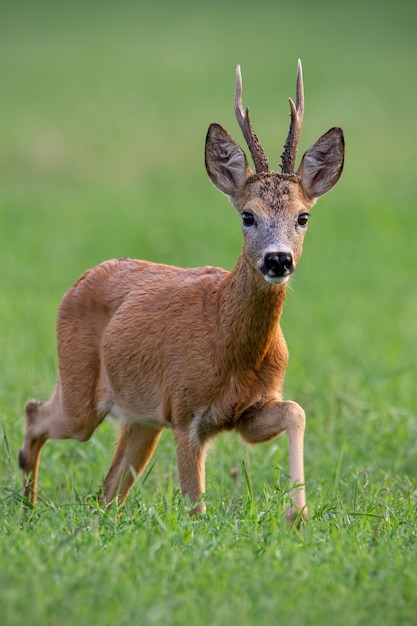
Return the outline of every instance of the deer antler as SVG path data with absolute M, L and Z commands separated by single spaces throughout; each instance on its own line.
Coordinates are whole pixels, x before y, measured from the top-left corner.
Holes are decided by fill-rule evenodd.
M 242 131 L 244 137 L 250 151 L 255 167 L 256 173 L 263 173 L 269 171 L 268 161 L 257 137 L 253 130 L 250 120 L 248 107 L 244 112 L 242 104 L 242 78 L 241 76 L 240 65 L 237 65 L 236 70 L 235 112 L 236 118 Z
M 301 130 L 304 111 L 304 93 L 301 61 L 298 59 L 296 91 L 296 105 L 290 97 L 289 100 L 291 111 L 291 120 L 290 127 L 286 142 L 284 147 L 284 151 L 281 156 L 281 169 L 283 173 L 294 173 L 297 145 Z

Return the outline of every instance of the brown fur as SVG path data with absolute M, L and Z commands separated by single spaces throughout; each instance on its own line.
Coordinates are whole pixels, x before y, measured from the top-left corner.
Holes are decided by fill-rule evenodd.
M 112 463 L 104 484 L 104 500 L 123 502 L 136 476 L 142 472 L 153 452 L 164 427 L 172 428 L 174 434 L 181 490 L 196 504 L 196 510 L 204 512 L 202 496 L 205 490 L 205 452 L 209 441 L 221 431 L 235 429 L 251 444 L 270 440 L 286 430 L 289 438 L 292 507 L 288 515 L 290 520 L 306 516 L 303 457 L 304 412 L 299 405 L 281 398 L 288 353 L 279 323 L 286 292 L 286 277 L 269 280 L 265 267 L 265 254 L 269 251 L 289 251 L 295 268 L 301 253 L 305 229 L 298 225 L 298 215 L 308 213 L 316 197 L 338 182 L 343 162 L 343 138 L 340 129 L 333 129 L 326 140 L 333 155 L 322 174 L 314 155 L 320 154 L 320 138 L 297 174 L 253 174 L 241 149 L 219 125 L 211 125 L 206 144 L 207 171 L 214 184 L 228 195 L 240 214 L 250 211 L 256 217 L 256 226 L 244 229 L 243 251 L 232 272 L 210 267 L 185 269 L 128 259 L 110 260 L 85 273 L 65 295 L 59 308 L 57 326 L 59 373 L 56 389 L 49 401 L 42 403 L 31 401 L 26 406 L 26 433 L 18 461 L 23 471 L 25 495 L 35 503 L 40 452 L 47 439 L 71 438 L 86 442 L 108 413 L 120 421 L 120 435 Z

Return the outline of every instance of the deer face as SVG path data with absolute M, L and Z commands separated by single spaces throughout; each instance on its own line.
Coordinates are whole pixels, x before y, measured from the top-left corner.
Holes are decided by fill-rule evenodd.
M 205 158 L 208 175 L 217 188 L 227 195 L 241 216 L 244 239 L 244 255 L 249 264 L 269 283 L 278 284 L 286 282 L 294 271 L 302 251 L 302 243 L 307 230 L 308 213 L 318 197 L 330 190 L 339 179 L 343 167 L 344 147 L 343 134 L 340 128 L 333 128 L 324 135 L 306 152 L 296 173 L 284 173 L 280 174 L 272 172 L 254 174 L 250 168 L 244 152 L 221 126 L 212 123 L 207 134 Z
M 249 178 L 246 185 L 246 194 L 249 198 L 238 207 L 241 215 L 244 240 L 244 253 L 249 264 L 261 274 L 268 283 L 277 284 L 287 282 L 294 270 L 301 255 L 303 239 L 306 233 L 309 213 L 312 203 L 304 196 L 297 177 L 293 175 L 271 174 L 265 175 L 254 175 Z

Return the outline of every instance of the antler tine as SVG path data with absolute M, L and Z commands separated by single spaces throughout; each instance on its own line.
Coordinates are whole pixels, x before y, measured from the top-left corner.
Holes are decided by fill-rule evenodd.
M 289 100 L 291 111 L 291 119 L 290 128 L 281 158 L 282 162 L 281 169 L 283 173 L 294 173 L 297 148 L 297 146 L 301 130 L 304 112 L 304 92 L 302 70 L 301 60 L 299 58 L 297 69 L 296 100 L 296 105 L 290 97 Z
M 249 110 L 248 108 L 244 111 L 242 103 L 242 80 L 240 68 L 237 64 L 236 71 L 235 111 L 236 118 L 242 131 L 244 137 L 250 151 L 255 167 L 256 173 L 263 173 L 269 171 L 268 161 L 250 122 Z

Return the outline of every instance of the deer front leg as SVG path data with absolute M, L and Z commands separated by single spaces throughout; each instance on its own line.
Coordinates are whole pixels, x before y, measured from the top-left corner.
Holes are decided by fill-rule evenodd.
M 294 505 L 287 509 L 287 521 L 290 525 L 298 518 L 307 519 L 306 499 L 304 481 L 304 449 L 305 413 L 301 406 L 294 402 L 288 401 L 274 401 L 254 410 L 249 410 L 238 423 L 237 430 L 246 441 L 251 444 L 266 442 L 281 434 L 285 430 L 288 436 L 289 446 L 290 481 L 290 496 Z
M 206 445 L 192 436 L 191 430 L 183 429 L 175 429 L 174 434 L 176 448 L 177 464 L 182 495 L 190 498 L 191 504 L 195 505 L 190 514 L 192 515 L 206 513 L 206 506 L 202 498 L 205 491 L 205 453 Z

